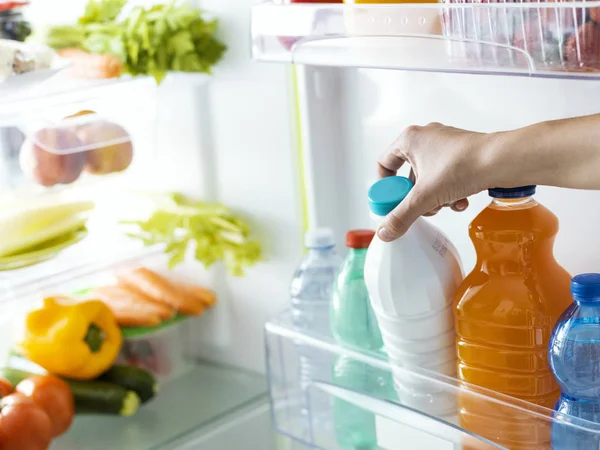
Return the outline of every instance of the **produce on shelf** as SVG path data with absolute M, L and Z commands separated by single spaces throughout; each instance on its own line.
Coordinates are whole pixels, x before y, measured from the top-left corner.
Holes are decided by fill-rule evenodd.
M 16 210 L 12 209 L 0 212 L 0 234 L 3 238 L 0 244 L 0 269 L 23 266 L 55 255 L 65 247 L 80 240 L 85 234 L 85 226 L 91 210 L 95 207 L 93 202 L 58 202 L 41 206 L 33 205 L 26 206 Z
M 84 124 L 76 127 L 76 134 L 86 148 L 93 147 L 85 153 L 85 164 L 84 169 L 88 172 L 94 174 L 101 175 L 123 171 L 129 167 L 133 159 L 133 147 L 129 133 L 122 127 L 117 124 L 102 120 Z
M 102 414 L 117 415 L 128 417 L 135 415 L 139 409 L 141 402 L 139 397 L 136 392 L 113 383 L 101 381 L 84 381 L 70 380 L 69 385 L 74 394 L 77 414 Z
M 22 11 L 22 7 L 28 5 L 29 1 L 4 1 L 0 3 L 0 37 L 7 39 L 23 42 L 31 34 L 32 30 L 29 22 L 24 17 Z
M 134 290 L 123 286 L 104 286 L 91 291 L 88 297 L 98 299 L 107 305 L 115 315 L 118 323 L 121 327 L 154 326 L 159 324 L 164 320 L 168 320 L 172 318 L 174 314 L 174 310 L 166 305 L 159 304 L 145 295 Z
M 141 268 L 118 274 L 117 277 L 120 284 L 140 292 L 148 297 L 169 307 L 178 312 L 188 315 L 199 315 L 204 311 L 205 305 L 204 296 L 198 296 L 188 291 L 186 291 L 179 286 L 147 268 Z M 215 296 L 210 291 L 206 291 L 206 296 Z
M 129 133 L 121 125 L 99 118 L 87 119 L 75 119 L 78 117 L 96 114 L 92 111 L 81 111 L 64 119 L 74 122 L 70 127 L 68 121 L 61 127 L 40 129 L 25 140 L 21 148 L 20 157 L 20 162 L 23 172 L 42 186 L 49 187 L 59 184 L 69 184 L 75 182 L 80 176 L 84 170 L 90 174 L 101 175 L 123 171 L 129 167 L 133 159 L 133 147 Z
M 44 128 L 35 132 L 24 141 L 20 153 L 20 164 L 24 173 L 43 186 L 50 187 L 59 184 L 70 184 L 79 178 L 86 161 L 86 155 L 79 150 L 84 144 L 72 130 L 57 128 Z
M 578 28 L 566 41 L 565 49 L 566 59 L 570 67 L 575 68 L 584 69 L 589 68 L 600 69 L 600 25 L 593 21 L 589 21 Z
M 108 54 L 93 54 L 77 48 L 69 48 L 65 49 L 58 49 L 57 52 L 59 56 L 70 61 L 71 65 L 67 72 L 72 76 L 80 78 L 105 79 L 120 77 L 122 70 L 122 64 L 120 59 L 116 56 Z
M 34 375 L 22 381 L 17 384 L 15 390 L 20 393 L 32 399 L 46 412 L 52 423 L 52 436 L 56 437 L 66 432 L 72 424 L 75 412 L 75 403 L 73 394 L 68 384 L 59 378 L 51 375 Z
M 0 398 L 2 398 L 14 392 L 14 386 L 9 381 L 4 378 L 0 378 Z
M 86 298 L 99 300 L 105 303 L 114 313 L 119 325 L 123 327 L 152 327 L 174 318 L 177 313 L 187 315 L 199 315 L 203 313 L 205 308 L 213 306 L 216 302 L 216 296 L 214 292 L 199 286 L 170 281 L 158 274 L 146 268 L 140 268 L 128 271 L 122 271 L 116 275 L 117 284 L 95 288 L 86 293 Z
M 42 306 L 29 312 L 26 316 L 16 341 L 17 347 L 24 357 L 39 365 L 52 374 L 68 377 L 73 379 L 88 380 L 95 378 L 112 366 L 118 356 L 122 343 L 121 331 L 111 310 L 101 301 L 87 301 L 76 303 L 64 297 L 45 298 Z
M 235 276 L 243 276 L 245 268 L 255 265 L 263 257 L 260 243 L 249 238 L 251 227 L 224 205 L 207 203 L 190 199 L 179 193 L 172 193 L 156 197 L 156 210 L 148 219 L 139 221 L 125 221 L 124 224 L 133 226 L 138 230 L 127 233 L 131 238 L 139 239 L 147 246 L 163 244 L 169 258 L 169 267 L 173 268 L 184 261 L 188 250 L 193 249 L 195 259 L 208 268 L 218 261 L 223 261 L 228 271 Z
M 110 382 L 94 380 L 88 381 L 66 379 L 62 379 L 69 387 L 72 393 L 74 400 L 76 414 L 101 414 L 118 415 L 127 417 L 136 414 L 141 403 L 138 394 L 133 390 L 128 390 L 117 384 Z M 11 367 L 5 367 L 0 369 L 0 375 L 15 385 L 18 385 L 26 380 L 41 374 Z
M 217 28 L 217 20 L 204 20 L 202 11 L 187 4 L 174 1 L 145 8 L 140 6 L 132 8 L 127 14 L 122 11 L 127 2 L 123 0 L 89 0 L 84 13 L 76 25 L 64 25 L 51 27 L 43 32 L 42 39 L 50 46 L 56 49 L 78 49 L 95 54 L 117 56 L 122 64 L 123 73 L 134 75 L 152 75 L 160 84 L 169 70 L 187 72 L 210 73 L 211 68 L 220 60 L 226 48 L 215 36 Z M 99 71 L 103 78 L 106 74 Z
M 100 376 L 99 380 L 113 383 L 129 390 L 136 392 L 143 404 L 152 399 L 159 391 L 159 384 L 152 374 L 146 370 L 137 367 L 125 365 L 115 365 L 106 372 Z
M 14 393 L 0 399 L 0 445 L 3 450 L 44 450 L 48 448 L 52 439 L 52 423 L 46 412 L 30 398 L 20 393 Z

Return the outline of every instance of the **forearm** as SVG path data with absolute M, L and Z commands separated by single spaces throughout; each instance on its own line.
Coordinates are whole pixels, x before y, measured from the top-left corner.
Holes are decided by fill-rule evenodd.
M 489 135 L 487 148 L 484 152 L 486 165 L 490 170 L 490 181 L 501 187 L 509 187 L 532 184 L 584 189 L 600 189 L 600 114 L 595 115 L 540 123 L 521 129 Z

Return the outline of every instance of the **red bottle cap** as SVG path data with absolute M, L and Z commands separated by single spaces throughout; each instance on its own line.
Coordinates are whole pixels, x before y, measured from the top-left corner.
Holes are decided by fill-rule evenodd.
M 357 249 L 361 249 L 368 248 L 375 234 L 374 230 L 360 229 L 358 230 L 351 230 L 347 232 L 346 237 L 346 246 L 350 248 Z

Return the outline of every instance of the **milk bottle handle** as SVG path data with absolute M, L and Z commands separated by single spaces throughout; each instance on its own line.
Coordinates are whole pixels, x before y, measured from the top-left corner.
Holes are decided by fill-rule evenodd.
M 333 397 L 347 402 L 387 419 L 459 446 L 473 446 L 485 444 L 485 448 L 507 449 L 502 446 L 450 423 L 423 412 L 398 403 L 369 396 L 343 387 L 322 382 L 314 382 L 312 387 Z

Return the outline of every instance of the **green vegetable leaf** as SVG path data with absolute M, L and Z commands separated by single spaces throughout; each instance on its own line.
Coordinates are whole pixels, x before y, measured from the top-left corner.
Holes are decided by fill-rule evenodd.
M 262 259 L 262 250 L 259 242 L 249 239 L 250 226 L 223 205 L 194 201 L 180 194 L 174 193 L 161 196 L 156 199 L 157 208 L 152 215 L 143 221 L 122 222 L 130 227 L 138 228 L 137 232 L 127 234 L 132 238 L 141 240 L 145 245 L 163 244 L 165 253 L 169 256 L 169 267 L 174 267 L 184 261 L 188 252 L 193 250 L 194 258 L 207 268 L 222 260 L 230 274 L 241 277 L 245 270 Z
M 119 15 L 126 4 L 128 0 L 89 0 L 85 8 L 84 15 L 78 19 L 80 24 L 104 22 L 109 21 L 114 21 Z

